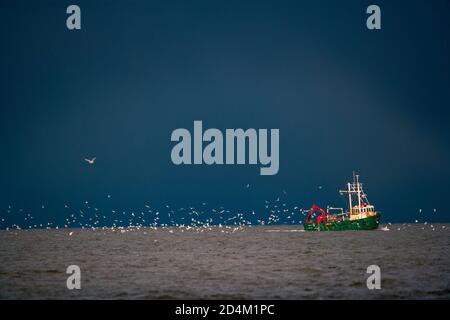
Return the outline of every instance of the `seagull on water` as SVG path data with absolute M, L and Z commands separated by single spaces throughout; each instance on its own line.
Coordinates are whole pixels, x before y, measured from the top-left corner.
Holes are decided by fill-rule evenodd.
M 91 159 L 84 158 L 86 159 L 83 159 L 91 165 L 93 165 L 95 163 L 96 157 L 95 157 Z

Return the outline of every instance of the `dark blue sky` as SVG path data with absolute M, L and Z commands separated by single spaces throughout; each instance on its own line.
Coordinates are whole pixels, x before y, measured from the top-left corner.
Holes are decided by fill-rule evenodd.
M 307 208 L 314 202 L 324 206 L 345 204 L 336 191 L 350 179 L 353 169 L 360 173 L 370 199 L 389 221 L 415 220 L 421 207 L 429 220 L 450 221 L 450 205 L 447 201 L 450 190 L 450 144 L 450 2 L 445 0 L 423 1 L 40 1 L 18 1 L 0 2 L 1 59 L 0 162 L 0 216 L 6 216 L 8 205 L 30 212 L 39 220 L 44 221 L 61 218 L 64 203 L 78 205 L 88 200 L 100 207 L 140 208 L 143 204 L 183 206 L 205 203 L 212 207 L 224 206 L 238 210 L 255 209 L 258 215 L 264 215 L 264 200 L 277 198 L 285 190 L 286 201 Z M 205 128 L 280 128 L 280 170 L 277 176 L 259 176 L 259 166 L 174 166 L 170 159 L 170 134 L 174 129 L 184 127 L 192 130 L 193 120 L 202 120 Z M 66 27 L 66 6 L 78 3 L 82 12 L 82 31 L 69 31 Z M 366 7 L 377 3 L 382 9 L 382 31 L 369 31 L 366 27 Z M 82 159 L 97 156 L 96 166 L 90 166 Z M 111 194 L 113 203 L 105 204 L 106 194 Z

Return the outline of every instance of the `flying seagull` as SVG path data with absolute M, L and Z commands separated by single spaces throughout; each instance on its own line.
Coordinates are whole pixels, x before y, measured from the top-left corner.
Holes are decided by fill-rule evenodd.
M 85 159 L 87 158 L 83 159 L 91 165 L 93 165 L 96 159 L 96 157 L 95 157 L 91 159 Z

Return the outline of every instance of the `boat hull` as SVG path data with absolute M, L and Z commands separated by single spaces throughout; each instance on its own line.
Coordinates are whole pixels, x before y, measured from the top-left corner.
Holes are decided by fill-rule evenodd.
M 377 229 L 380 221 L 380 215 L 378 212 L 376 215 L 369 217 L 361 219 L 332 222 L 324 222 L 319 224 L 311 222 L 312 223 L 305 223 L 304 226 L 305 231 L 335 231 L 358 230 L 370 230 Z

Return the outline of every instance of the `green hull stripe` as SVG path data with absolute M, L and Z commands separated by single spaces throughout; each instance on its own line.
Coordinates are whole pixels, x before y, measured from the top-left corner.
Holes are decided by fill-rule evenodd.
M 318 224 L 314 223 L 304 224 L 305 231 L 334 231 L 357 230 L 370 230 L 377 229 L 380 221 L 380 214 L 375 215 L 367 218 L 355 220 L 349 221 L 351 220 L 335 222 L 330 222 Z

